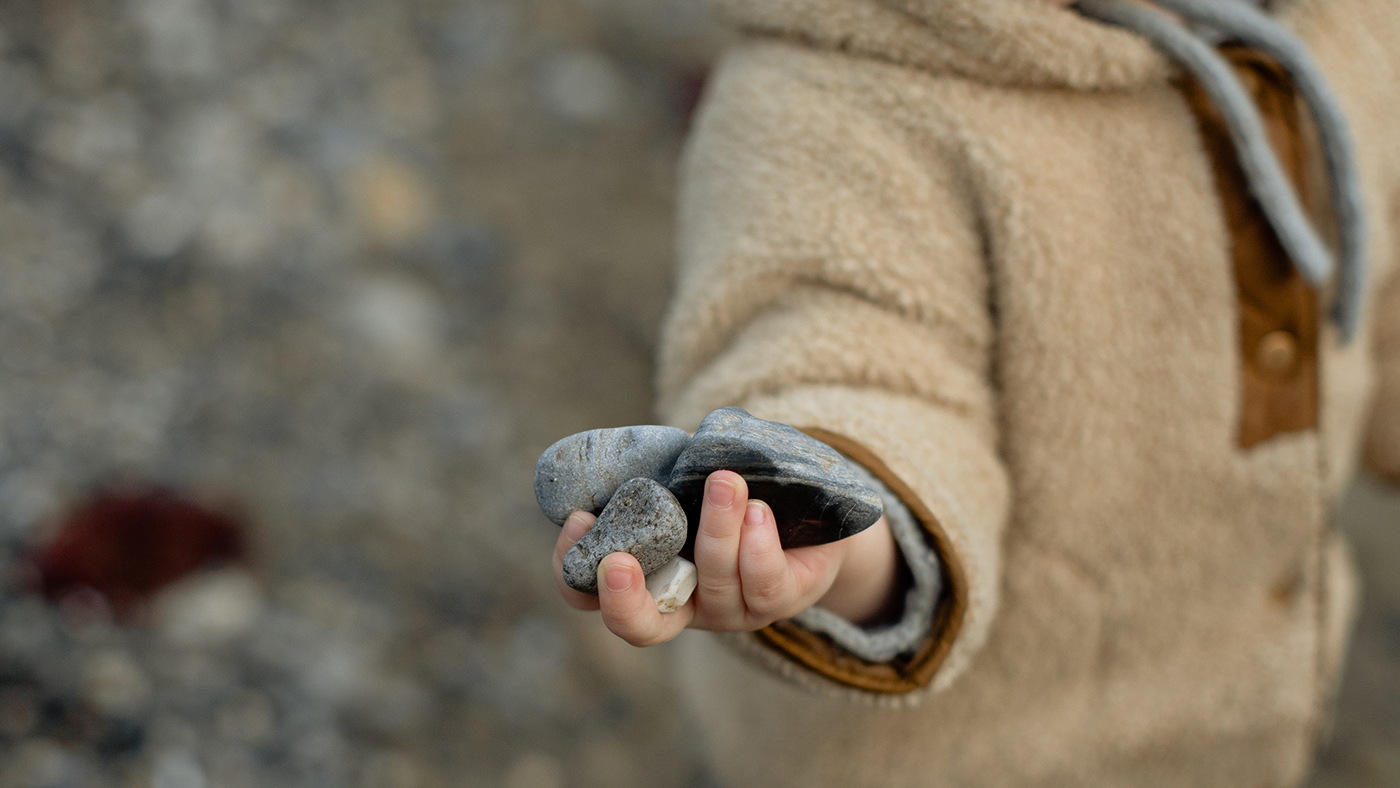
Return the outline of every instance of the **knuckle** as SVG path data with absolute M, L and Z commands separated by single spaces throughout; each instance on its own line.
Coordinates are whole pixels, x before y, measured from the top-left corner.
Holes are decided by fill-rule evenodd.
M 650 646 L 660 642 L 658 638 L 658 633 L 635 628 L 623 627 L 619 627 L 621 628 L 612 630 L 616 635 L 632 646 L 642 648 Z
M 788 604 L 790 595 L 788 585 L 781 576 L 759 577 L 745 585 L 744 594 L 745 604 L 752 613 L 762 616 L 779 616 Z
M 605 604 L 602 608 L 604 622 L 608 629 L 621 638 L 637 646 L 636 640 L 644 639 L 650 634 L 639 620 L 640 616 L 636 612 L 611 610 Z
M 627 641 L 632 645 L 639 648 L 645 648 L 661 644 L 670 639 L 663 633 L 649 633 L 647 636 L 635 638 Z
M 732 580 L 701 576 L 697 583 L 697 592 L 702 598 L 721 599 L 732 595 L 735 587 Z

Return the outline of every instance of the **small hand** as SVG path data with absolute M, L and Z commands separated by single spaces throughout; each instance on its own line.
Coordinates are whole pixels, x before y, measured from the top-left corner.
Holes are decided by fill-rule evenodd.
M 897 584 L 893 541 L 883 520 L 861 534 L 836 543 L 782 550 L 772 510 L 764 502 L 750 499 L 744 478 L 730 471 L 718 471 L 708 476 L 695 545 L 698 586 L 690 601 L 677 612 L 659 614 L 636 559 L 627 553 L 613 553 L 600 564 L 599 597 L 584 594 L 565 585 L 562 576 L 563 555 L 595 524 L 595 516 L 575 511 L 562 528 L 553 559 L 556 581 L 566 602 L 578 610 L 600 610 L 607 629 L 634 646 L 646 646 L 668 641 L 686 627 L 720 631 L 753 631 L 800 612 L 820 600 L 835 612 L 859 620 L 884 609 Z

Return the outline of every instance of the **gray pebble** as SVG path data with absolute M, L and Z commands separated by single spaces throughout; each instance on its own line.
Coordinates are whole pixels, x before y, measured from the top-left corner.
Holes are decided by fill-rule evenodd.
M 564 579 L 571 588 L 590 594 L 597 594 L 597 568 L 604 557 L 615 552 L 628 552 L 638 559 L 644 574 L 649 574 L 662 567 L 680 552 L 687 539 L 688 527 L 686 516 L 680 505 L 667 489 L 651 479 L 638 478 L 627 481 L 616 492 L 594 525 L 565 556 L 563 567 Z
M 829 543 L 854 535 L 878 521 L 884 510 L 879 495 L 853 473 L 844 457 L 829 446 L 785 424 L 757 419 L 740 408 L 726 407 L 708 414 L 675 465 L 667 485 L 694 523 L 698 523 L 705 481 L 709 474 L 720 469 L 732 470 L 746 479 L 750 497 L 765 501 L 773 509 L 783 548 Z
M 632 426 L 581 432 L 556 442 L 541 455 L 535 468 L 534 487 L 537 500 L 546 517 L 561 526 L 573 511 L 584 511 L 597 514 L 603 510 L 615 492 L 626 480 L 645 477 L 665 485 L 677 458 L 691 439 L 686 432 L 677 428 L 660 426 Z

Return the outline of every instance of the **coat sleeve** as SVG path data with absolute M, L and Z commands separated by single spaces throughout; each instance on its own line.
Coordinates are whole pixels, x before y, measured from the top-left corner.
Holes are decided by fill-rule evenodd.
M 1349 0 L 1345 3 L 1313 4 L 1303 9 L 1318 18 L 1310 21 L 1317 28 L 1335 32 L 1326 40 L 1328 66 L 1344 75 L 1350 103 L 1347 109 L 1358 139 L 1380 142 L 1362 160 L 1363 178 L 1373 180 L 1377 202 L 1371 212 L 1373 235 L 1386 241 L 1375 246 L 1388 252 L 1372 262 L 1374 295 L 1370 305 L 1372 353 L 1375 372 L 1375 386 L 1370 417 L 1365 429 L 1363 460 L 1369 471 L 1400 486 L 1400 104 L 1394 99 L 1400 88 L 1400 58 L 1391 42 L 1400 34 L 1400 4 L 1389 0 Z
M 1400 486 L 1400 276 L 1396 276 L 1400 263 L 1398 259 L 1392 266 L 1388 276 L 1380 282 L 1373 306 L 1374 322 L 1374 355 L 1377 381 L 1376 394 L 1369 425 L 1366 431 L 1364 459 L 1369 471 Z M 1400 211 L 1391 211 L 1391 234 L 1400 233 Z M 1400 208 L 1400 198 L 1395 203 Z
M 901 98 L 828 63 L 841 55 L 806 53 L 784 44 L 753 44 L 729 54 L 717 71 L 682 164 L 678 290 L 663 331 L 658 382 L 662 417 L 689 429 L 716 406 L 739 405 L 760 417 L 796 425 L 854 458 L 892 489 L 916 516 L 944 567 L 945 581 L 931 637 L 912 655 L 879 665 L 864 662 L 786 621 L 744 638 L 743 648 L 783 675 L 875 693 L 901 693 L 950 683 L 982 644 L 997 609 L 1002 535 L 1008 512 L 1008 477 L 998 454 L 990 370 L 993 333 L 988 272 L 976 201 L 957 151 L 940 149 L 898 121 Z

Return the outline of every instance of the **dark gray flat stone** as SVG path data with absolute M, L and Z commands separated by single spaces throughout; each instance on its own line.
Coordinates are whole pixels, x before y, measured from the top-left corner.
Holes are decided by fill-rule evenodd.
M 836 541 L 860 532 L 877 521 L 884 510 L 878 494 L 856 476 L 841 455 L 827 445 L 787 425 L 758 419 L 740 408 L 728 407 L 709 413 L 677 461 L 667 485 L 697 527 L 705 480 L 712 471 L 728 469 L 746 478 L 751 498 L 763 500 L 773 509 L 784 549 Z
M 613 552 L 628 552 L 638 559 L 644 574 L 650 574 L 665 565 L 680 552 L 686 541 L 689 530 L 685 513 L 677 500 L 665 487 L 651 479 L 638 478 L 627 481 L 617 489 L 595 524 L 564 557 L 563 576 L 569 586 L 584 593 L 597 594 L 597 569 L 602 559 Z
M 677 428 L 660 426 L 632 426 L 581 432 L 556 442 L 541 455 L 535 468 L 534 485 L 537 501 L 547 517 L 560 526 L 574 510 L 599 514 L 620 486 L 629 479 L 648 478 L 665 485 L 677 458 L 691 439 L 686 432 Z

